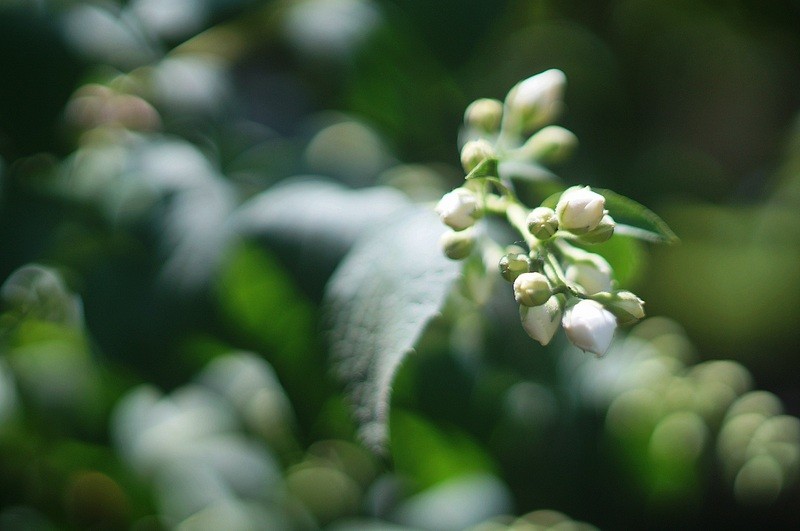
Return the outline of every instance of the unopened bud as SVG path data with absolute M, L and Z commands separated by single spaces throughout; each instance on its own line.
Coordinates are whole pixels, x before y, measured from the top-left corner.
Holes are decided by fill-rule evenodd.
M 593 300 L 582 300 L 564 312 L 562 323 L 568 338 L 574 345 L 582 350 L 594 353 L 598 356 L 603 356 L 611 345 L 617 326 L 616 318 L 612 313 L 605 309 L 603 305 Z
M 599 225 L 605 213 L 605 198 L 588 187 L 575 186 L 564 191 L 557 204 L 556 211 L 561 228 L 577 234 L 584 234 L 592 230 Z
M 534 272 L 520 274 L 514 282 L 514 290 L 515 300 L 520 304 L 532 307 L 542 305 L 549 299 L 552 294 L 551 288 L 547 278 L 543 274 Z
M 543 128 L 528 139 L 520 149 L 521 154 L 526 158 L 545 164 L 556 164 L 569 158 L 572 154 L 577 146 L 578 142 L 577 138 L 571 131 L 559 126 L 552 125 Z
M 608 240 L 613 236 L 616 225 L 611 215 L 605 214 L 598 225 L 592 230 L 584 234 L 580 235 L 580 240 L 587 243 L 594 244 L 602 243 Z
M 537 207 L 531 211 L 527 218 L 527 225 L 529 230 L 533 236 L 540 240 L 546 240 L 550 238 L 555 234 L 559 227 L 559 223 L 556 214 L 554 210 L 546 207 Z
M 474 248 L 475 244 L 475 239 L 474 230 L 469 229 L 461 231 L 456 231 L 450 230 L 442 234 L 440 238 L 440 245 L 445 255 L 452 260 L 462 260 L 468 257 Z
M 616 316 L 619 325 L 624 325 L 631 324 L 645 317 L 644 306 L 644 301 L 630 291 L 619 291 L 601 299 L 601 301 L 608 310 Z
M 471 171 L 487 158 L 494 158 L 496 153 L 491 143 L 484 139 L 478 139 L 467 142 L 462 149 L 460 156 L 462 166 L 467 173 Z
M 495 99 L 483 98 L 475 101 L 468 106 L 465 112 L 464 121 L 467 126 L 488 133 L 493 133 L 498 131 L 500 126 L 503 109 L 501 101 Z
M 510 90 L 505 101 L 507 109 L 509 125 L 516 131 L 532 130 L 551 122 L 560 111 L 562 105 L 561 101 L 566 81 L 566 77 L 562 71 L 555 69 L 551 69 L 521 81 Z
M 561 304 L 557 296 L 551 296 L 544 304 L 532 307 L 520 305 L 520 316 L 523 327 L 530 337 L 534 339 L 544 346 L 551 341 L 558 329 L 562 316 Z
M 471 191 L 465 188 L 456 188 L 442 197 L 435 208 L 443 223 L 457 231 L 463 230 L 471 226 L 475 223 L 475 217 L 477 210 L 477 199 Z
M 520 253 L 509 253 L 502 257 L 499 262 L 499 267 L 502 277 L 509 282 L 514 282 L 521 274 L 529 272 L 531 263 L 529 258 L 526 254 Z

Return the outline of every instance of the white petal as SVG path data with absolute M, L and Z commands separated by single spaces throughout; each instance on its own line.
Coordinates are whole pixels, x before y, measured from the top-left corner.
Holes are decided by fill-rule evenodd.
M 547 345 L 552 339 L 557 331 L 561 320 L 562 312 L 557 297 L 553 296 L 548 299 L 543 305 L 532 307 L 520 305 L 520 314 L 522 325 L 529 336 L 543 345 Z
M 601 304 L 591 300 L 581 300 L 565 312 L 562 322 L 568 338 L 574 345 L 583 350 L 602 356 L 608 349 L 612 341 L 617 327 L 616 320 L 613 314 L 604 308 Z

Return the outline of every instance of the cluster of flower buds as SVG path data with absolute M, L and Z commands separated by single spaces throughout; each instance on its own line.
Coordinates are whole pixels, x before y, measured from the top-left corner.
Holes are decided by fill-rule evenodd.
M 500 272 L 503 278 L 513 283 L 514 297 L 519 304 L 522 324 L 528 334 L 544 346 L 550 342 L 561 325 L 570 341 L 582 350 L 603 355 L 611 344 L 618 324 L 629 324 L 644 317 L 643 301 L 631 292 L 614 289 L 613 271 L 609 263 L 601 256 L 570 244 L 570 238 L 590 244 L 596 240 L 582 238 L 587 234 L 597 234 L 609 217 L 605 209 L 605 198 L 587 187 L 574 187 L 562 192 L 555 209 L 540 206 L 530 211 L 523 226 L 518 227 L 529 247 L 528 253 L 514 245 L 500 261 Z M 611 236 L 614 228 L 611 222 L 607 238 Z
M 503 216 L 519 233 L 528 249 L 515 245 L 508 247 L 499 264 L 501 276 L 513 285 L 514 297 L 519 304 L 522 324 L 529 336 L 546 346 L 562 325 L 569 340 L 582 350 L 602 356 L 611 344 L 618 325 L 632 323 L 644 317 L 643 301 L 631 292 L 614 289 L 613 269 L 603 257 L 582 247 L 607 241 L 615 234 L 616 223 L 606 209 L 606 197 L 587 186 L 574 186 L 530 209 L 515 195 L 513 182 L 499 170 L 503 164 L 523 162 L 535 166 L 559 162 L 568 156 L 578 144 L 574 134 L 551 123 L 561 110 L 565 76 L 560 70 L 549 70 L 518 83 L 509 92 L 505 100 L 479 99 L 468 107 L 465 114 L 461 163 L 467 175 L 463 185 L 444 195 L 435 208 L 442 221 L 450 229 L 441 238 L 442 249 L 449 258 L 460 260 L 496 244 L 484 236 L 479 239 L 474 225 L 483 215 Z

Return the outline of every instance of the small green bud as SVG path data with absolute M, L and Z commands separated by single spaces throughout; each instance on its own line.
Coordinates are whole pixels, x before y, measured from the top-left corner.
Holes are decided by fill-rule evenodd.
M 531 211 L 527 218 L 527 225 L 529 230 L 533 236 L 540 240 L 546 240 L 552 237 L 557 231 L 559 227 L 558 219 L 554 210 L 546 207 L 537 207 Z
M 552 125 L 543 128 L 528 139 L 520 149 L 520 153 L 526 158 L 545 164 L 556 164 L 569 158 L 572 154 L 577 146 L 578 142 L 577 137 L 571 132 L 563 127 Z
M 618 291 L 606 297 L 601 295 L 600 300 L 604 305 L 617 319 L 618 325 L 632 324 L 645 317 L 644 306 L 644 301 L 630 291 Z
M 503 110 L 503 106 L 501 102 L 495 99 L 483 98 L 475 101 L 468 106 L 465 112 L 464 119 L 464 123 L 469 127 L 488 133 L 494 133 L 498 131 L 500 126 Z
M 462 166 L 467 173 L 471 171 L 487 158 L 494 158 L 496 153 L 491 143 L 484 139 L 478 139 L 467 142 L 462 149 L 460 156 Z
M 475 245 L 475 238 L 473 229 L 458 231 L 449 230 L 440 236 L 440 244 L 445 256 L 453 260 L 462 260 L 469 256 Z
M 530 272 L 530 260 L 526 254 L 522 253 L 509 253 L 502 257 L 499 262 L 499 266 L 502 277 L 509 282 L 514 282 L 521 274 Z
M 532 307 L 544 304 L 552 295 L 552 291 L 548 280 L 543 274 L 534 272 L 520 274 L 514 282 L 514 293 L 516 301 L 523 305 Z
M 584 234 L 580 235 L 580 240 L 587 243 L 594 244 L 602 243 L 608 240 L 613 236 L 616 224 L 611 216 L 607 214 L 605 214 L 596 228 Z

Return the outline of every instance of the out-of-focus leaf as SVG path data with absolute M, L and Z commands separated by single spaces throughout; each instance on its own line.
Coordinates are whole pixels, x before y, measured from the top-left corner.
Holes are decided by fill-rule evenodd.
M 417 488 L 423 490 L 449 480 L 466 475 L 492 473 L 493 464 L 482 448 L 468 435 L 453 428 L 443 430 L 422 418 L 401 410 L 393 411 L 391 422 L 395 435 L 391 443 L 393 459 L 397 470 L 411 478 Z
M 552 183 L 558 183 L 557 176 L 542 166 L 532 162 L 516 160 L 506 160 L 498 164 L 497 169 L 501 178 L 506 179 L 516 179 L 521 181 L 537 183 L 542 181 Z
M 647 263 L 648 256 L 641 241 L 635 238 L 615 234 L 615 236 L 603 243 L 585 246 L 587 250 L 601 255 L 609 262 L 614 272 L 614 277 L 621 287 L 632 287 L 640 278 Z
M 217 294 L 227 322 L 232 328 L 249 339 L 256 340 L 262 348 L 273 351 L 276 368 L 294 381 L 307 377 L 313 351 L 313 307 L 297 291 L 287 273 L 270 254 L 255 246 L 249 245 L 234 250 L 223 268 L 217 287 Z
M 256 234 L 280 241 L 293 241 L 301 255 L 310 254 L 325 255 L 332 252 L 342 255 L 365 230 L 393 215 L 409 203 L 403 195 L 395 190 L 380 187 L 357 190 L 350 190 L 338 184 L 313 177 L 300 177 L 285 182 L 254 197 L 242 205 L 236 215 L 236 226 L 240 232 L 247 235 Z
M 660 217 L 646 207 L 631 199 L 606 189 L 595 189 L 594 190 L 604 196 L 606 200 L 606 206 L 617 224 L 617 233 L 656 242 L 669 244 L 678 242 L 678 237 Z
M 302 287 L 310 294 L 319 293 L 337 264 L 362 234 L 378 224 L 395 217 L 397 212 L 408 206 L 408 200 L 398 191 L 388 188 L 377 187 L 352 191 L 338 184 L 316 178 L 302 177 L 288 181 L 254 197 L 241 206 L 235 216 L 235 229 L 242 235 L 259 237 L 289 266 L 288 270 L 297 278 L 302 280 Z
M 125 69 L 143 65 L 153 60 L 158 54 L 135 19 L 125 18 L 110 5 L 92 5 L 79 3 L 69 9 L 62 20 L 63 30 L 69 44 L 83 55 L 92 60 Z
M 198 382 L 217 392 L 233 405 L 244 424 L 267 440 L 272 447 L 286 448 L 290 446 L 294 418 L 292 406 L 272 367 L 264 360 L 249 352 L 234 352 L 215 358 L 197 377 Z
M 459 263 L 446 259 L 440 251 L 438 240 L 443 228 L 433 212 L 426 209 L 412 208 L 395 216 L 392 222 L 370 233 L 356 245 L 331 278 L 326 291 L 326 303 L 331 326 L 331 351 L 337 373 L 346 382 L 360 427 L 360 435 L 365 444 L 375 450 L 383 449 L 388 435 L 387 423 L 390 389 L 395 372 L 405 356 L 413 349 L 429 321 L 436 317 L 461 268 Z
M 457 530 L 471 528 L 490 518 L 512 511 L 511 494 L 507 486 L 494 476 L 487 474 L 476 474 L 456 478 L 427 490 L 405 501 L 392 514 L 392 519 L 415 529 Z

